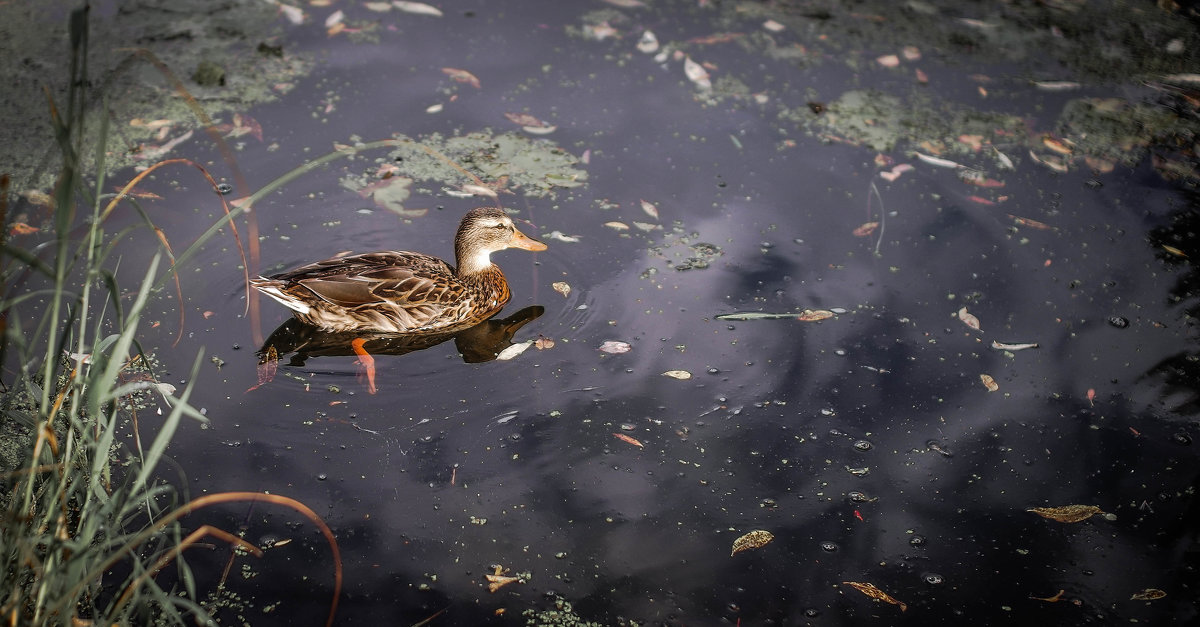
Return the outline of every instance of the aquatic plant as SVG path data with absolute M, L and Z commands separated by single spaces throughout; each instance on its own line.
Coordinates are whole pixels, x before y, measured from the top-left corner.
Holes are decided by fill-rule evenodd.
M 263 551 L 226 531 L 205 524 L 188 534 L 180 519 L 199 508 L 230 502 L 264 502 L 284 505 L 306 516 L 321 529 L 332 549 L 336 587 L 328 618 L 332 622 L 341 580 L 340 557 L 331 531 L 312 510 L 287 497 L 243 492 L 215 494 L 184 502 L 175 488 L 157 476 L 168 445 L 184 419 L 207 420 L 190 402 L 191 384 L 178 391 L 155 376 L 153 359 L 139 345 L 139 329 L 148 301 L 175 272 L 163 270 L 163 256 L 176 263 L 167 238 L 127 192 L 149 171 L 181 162 L 196 167 L 215 188 L 215 181 L 196 164 L 182 159 L 157 163 L 114 194 L 104 194 L 107 118 L 101 114 L 93 182 L 86 182 L 80 157 L 87 100 L 87 8 L 74 11 L 70 19 L 70 87 L 64 108 L 48 97 L 52 122 L 63 160 L 50 205 L 49 236 L 31 251 L 0 240 L 0 268 L 5 292 L 0 297 L 0 362 L 13 369 L 0 397 L 0 448 L 3 452 L 0 503 L 0 618 L 9 625 L 172 623 L 213 620 L 197 593 L 198 578 L 180 554 L 208 535 L 260 556 Z M 147 266 L 132 301 L 120 292 L 114 269 L 116 248 L 143 226 L 155 234 L 162 247 Z M 143 223 L 114 233 L 105 232 L 106 219 L 120 202 L 131 202 Z M 142 444 L 137 411 L 159 401 L 165 414 L 148 445 Z M 7 224 L 8 178 L 0 178 L 0 224 Z M 194 380 L 203 356 L 202 349 L 193 361 L 189 380 Z M 175 573 L 161 584 L 156 576 L 170 565 Z M 44 285 L 17 294 L 16 285 Z

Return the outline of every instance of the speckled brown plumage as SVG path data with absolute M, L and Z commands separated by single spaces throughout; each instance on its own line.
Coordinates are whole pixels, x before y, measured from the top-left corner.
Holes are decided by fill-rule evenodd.
M 504 248 L 515 247 L 536 251 L 546 249 L 545 245 L 522 234 L 500 208 L 477 208 L 467 213 L 460 224 L 455 240 L 456 268 L 430 255 L 405 251 L 381 251 L 319 261 L 268 278 L 260 277 L 251 280 L 252 286 L 293 310 L 294 315 L 303 322 L 331 331 L 373 331 L 387 333 L 422 333 L 444 331 L 473 325 L 497 313 L 509 300 L 510 292 L 503 273 L 490 260 L 490 254 Z

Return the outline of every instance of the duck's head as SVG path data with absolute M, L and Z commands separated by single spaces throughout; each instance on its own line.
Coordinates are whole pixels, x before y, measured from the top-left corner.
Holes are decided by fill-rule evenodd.
M 546 245 L 523 234 L 516 227 L 513 221 L 502 209 L 494 207 L 480 207 L 472 210 L 465 215 L 461 222 L 455 238 L 455 252 L 458 275 L 484 271 L 491 265 L 490 254 L 508 248 L 519 248 L 532 251 L 541 251 L 547 249 Z

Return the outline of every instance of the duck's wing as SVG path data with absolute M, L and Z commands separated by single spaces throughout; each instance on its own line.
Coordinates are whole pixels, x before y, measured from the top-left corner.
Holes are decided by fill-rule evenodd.
M 455 276 L 452 268 L 442 260 L 426 255 L 401 251 L 383 251 L 327 260 L 301 267 L 272 278 L 293 283 L 306 289 L 321 300 L 349 309 L 388 304 L 405 308 L 423 308 L 451 303 L 462 298 L 462 286 Z

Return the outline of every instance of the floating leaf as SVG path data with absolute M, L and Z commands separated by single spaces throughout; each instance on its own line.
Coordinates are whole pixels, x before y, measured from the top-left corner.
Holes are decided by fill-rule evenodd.
M 652 231 L 661 228 L 660 225 L 645 222 L 635 221 L 633 223 L 636 228 L 643 231 Z
M 26 235 L 39 232 L 40 229 L 22 222 L 14 222 L 10 228 L 10 235 Z
M 879 227 L 880 223 L 878 222 L 866 222 L 853 230 L 852 234 L 857 237 L 866 237 L 870 235 Z
M 502 567 L 497 565 L 493 574 L 488 574 L 484 576 L 489 583 L 488 587 L 489 592 L 493 593 L 504 586 L 519 581 L 518 577 L 504 575 Z
M 1159 589 L 1148 588 L 1132 595 L 1131 600 L 1149 601 L 1163 598 L 1168 594 L 1164 591 Z
M 966 307 L 964 305 L 957 313 L 958 319 L 972 329 L 977 330 L 981 329 L 980 321 L 977 317 L 969 313 Z
M 737 312 L 733 313 L 716 315 L 714 319 L 723 320 L 746 321 L 752 320 L 771 319 L 789 319 L 803 315 L 804 312 L 796 313 L 776 313 L 754 312 Z
M 481 84 L 478 78 L 468 71 L 456 68 L 444 67 L 441 71 L 457 82 L 464 83 L 476 88 L 481 88 Z
M 760 548 L 773 540 L 774 536 L 770 532 L 763 530 L 755 530 L 741 536 L 734 541 L 732 548 L 731 556 L 745 550 Z
M 876 58 L 876 62 L 882 66 L 888 68 L 894 68 L 899 66 L 900 60 L 898 56 L 894 54 L 888 54 Z
M 364 7 L 371 11 L 380 12 L 387 12 L 391 10 L 392 6 L 389 2 L 365 2 Z
M 1036 600 L 1047 602 L 1051 603 L 1060 601 L 1062 596 L 1066 590 L 1060 589 L 1057 594 L 1050 597 L 1031 597 L 1031 599 Z
M 1069 172 L 1068 163 L 1057 157 L 1049 155 L 1042 155 L 1040 156 L 1031 149 L 1029 152 L 1031 158 L 1036 162 L 1057 172 L 1064 173 Z
M 606 227 L 612 228 L 619 231 L 629 230 L 630 226 L 622 222 L 616 221 L 611 221 L 607 222 L 602 225 Z
M 548 124 L 537 118 L 529 114 L 523 113 L 517 113 L 507 112 L 503 114 L 511 121 L 521 126 L 528 126 L 539 127 L 548 126 Z
M 1170 245 L 1162 244 L 1161 247 L 1167 252 L 1174 255 L 1181 257 L 1187 258 L 1188 256 L 1184 251 L 1180 249 Z
M 1037 88 L 1046 91 L 1064 91 L 1077 89 L 1081 87 L 1081 83 L 1070 81 L 1033 81 L 1033 85 Z
M 534 343 L 531 339 L 527 341 L 513 344 L 503 349 L 496 357 L 497 360 L 502 361 L 510 360 L 516 357 L 525 351 Z
M 1015 169 L 1012 160 L 1008 156 L 1001 152 L 993 146 L 993 150 L 997 161 L 1003 169 L 1011 170 Z
M 278 367 L 278 356 L 277 349 L 272 345 L 267 348 L 257 367 L 257 384 L 245 390 L 249 392 L 271 382 L 276 374 Z
M 643 199 L 640 201 L 642 210 L 647 214 L 656 219 L 659 219 L 659 215 L 657 207 L 653 204 Z
M 302 9 L 290 5 L 279 3 L 278 7 L 281 13 L 294 25 L 298 25 L 303 23 L 305 19 L 305 15 Z
M 580 241 L 579 236 L 570 236 L 556 230 L 543 235 L 544 238 L 556 240 L 569 243 L 576 243 Z
M 628 352 L 631 350 L 631 346 L 627 342 L 610 340 L 602 343 L 598 348 L 601 351 L 610 354 L 620 354 Z
M 557 292 L 561 294 L 565 297 L 567 297 L 571 291 L 571 287 L 568 283 L 559 281 L 561 282 L 554 282 L 551 287 Z
M 603 0 L 606 2 L 615 6 L 626 8 L 637 8 L 646 7 L 645 3 L 640 0 Z
M 992 341 L 991 348 L 999 350 L 1017 351 L 1036 348 L 1040 347 L 1038 343 L 1003 343 L 996 341 Z
M 1049 225 L 1039 221 L 1010 214 L 1007 215 L 1017 224 L 1040 230 L 1055 230 L 1055 227 Z
M 807 322 L 814 321 L 818 321 L 830 318 L 834 316 L 833 311 L 823 310 L 810 310 L 806 309 L 798 315 L 796 317 L 797 320 Z
M 1087 505 L 1069 505 L 1065 506 L 1037 508 L 1032 508 L 1025 511 L 1036 513 L 1045 518 L 1065 523 L 1073 523 L 1080 522 L 1089 518 L 1095 514 L 1105 514 L 1099 507 Z
M 686 77 L 700 88 L 709 90 L 712 86 L 707 70 L 700 64 L 694 61 L 690 57 L 686 57 L 684 61 L 684 69 Z
M 987 388 L 989 392 L 993 392 L 998 391 L 999 387 L 995 380 L 991 375 L 985 374 L 981 374 L 980 379 L 983 385 Z
M 639 448 L 644 448 L 644 445 L 639 441 L 627 435 L 620 433 L 612 433 L 616 438 Z
M 666 376 L 681 380 L 687 380 L 692 378 L 692 374 L 685 370 L 669 370 L 662 373 L 665 377 Z
M 400 0 L 394 0 L 392 3 L 395 7 L 402 11 L 413 14 L 425 15 L 438 17 L 442 17 L 443 13 L 437 8 L 425 3 L 412 1 Z
M 555 343 L 552 339 L 543 337 L 542 337 L 534 341 L 534 346 L 539 350 L 547 350 L 553 347 Z
M 883 601 L 894 605 L 898 605 L 901 611 L 906 611 L 907 605 L 889 595 L 870 583 L 844 581 L 843 584 L 853 587 L 874 600 Z
M 956 162 L 928 155 L 918 152 L 913 153 L 922 161 L 930 165 L 940 167 L 957 169 L 965 167 Z
M 551 125 L 545 125 L 541 126 L 523 126 L 521 129 L 528 133 L 538 135 L 543 135 L 552 133 L 557 130 L 557 126 Z
M 763 23 L 762 26 L 765 29 L 772 32 L 780 32 L 786 29 L 784 25 L 772 19 L 769 19 Z
M 657 51 L 659 47 L 659 43 L 654 33 L 649 30 L 645 30 L 641 36 L 636 46 L 639 51 L 648 54 Z

